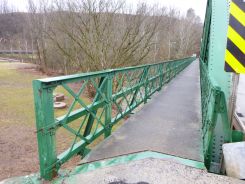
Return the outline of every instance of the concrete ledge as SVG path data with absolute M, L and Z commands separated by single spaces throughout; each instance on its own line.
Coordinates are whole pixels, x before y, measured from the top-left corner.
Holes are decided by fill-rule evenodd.
M 245 179 L 245 142 L 238 142 L 236 143 L 228 143 L 223 145 L 223 150 L 225 165 L 225 167 L 227 175 L 233 177 L 241 179 Z

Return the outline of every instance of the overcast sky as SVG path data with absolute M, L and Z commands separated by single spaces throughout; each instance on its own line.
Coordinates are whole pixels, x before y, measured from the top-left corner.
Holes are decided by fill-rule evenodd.
M 192 8 L 194 9 L 197 15 L 201 17 L 201 18 L 203 21 L 205 16 L 206 2 L 208 0 L 125 0 L 128 2 L 132 4 L 136 4 L 138 2 L 145 2 L 151 4 L 157 4 L 162 5 L 168 7 L 174 7 L 178 9 L 183 13 L 187 11 L 187 9 Z M 8 0 L 9 2 L 15 6 L 21 11 L 25 11 L 25 10 L 27 6 L 27 1 L 29 0 Z

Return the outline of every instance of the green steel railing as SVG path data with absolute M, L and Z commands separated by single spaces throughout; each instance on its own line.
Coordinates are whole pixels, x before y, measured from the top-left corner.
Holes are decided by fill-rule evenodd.
M 203 147 L 204 159 L 206 168 L 211 172 L 216 173 L 223 174 L 222 163 L 223 165 L 222 144 L 232 142 L 243 141 L 244 135 L 241 131 L 232 130 L 231 125 L 228 114 L 228 109 L 226 100 L 224 92 L 221 89 L 216 83 L 214 79 L 209 75 L 208 70 L 207 63 L 204 63 L 201 58 L 200 61 L 201 94 L 202 108 L 202 129 Z
M 40 173 L 42 178 L 49 180 L 56 176 L 61 165 L 77 154 L 84 156 L 89 152 L 88 146 L 92 144 L 102 133 L 106 137 L 110 135 L 113 127 L 120 120 L 131 113 L 137 107 L 142 103 L 146 103 L 148 98 L 157 91 L 159 91 L 162 87 L 192 62 L 195 58 L 192 57 L 183 59 L 153 64 L 103 71 L 81 74 L 43 79 L 33 81 L 34 97 L 35 103 L 36 121 L 38 145 L 40 165 Z M 55 117 L 53 102 L 53 93 L 56 87 L 62 88 L 74 99 L 67 109 L 67 113 L 60 117 Z M 56 142 L 56 133 L 59 128 L 62 128 L 74 135 L 71 145 L 68 149 L 59 155 L 57 155 Z M 91 103 L 85 103 L 83 97 L 91 87 L 96 93 Z M 80 121 L 78 126 L 69 126 L 73 121 Z M 74 89 L 71 84 L 80 85 L 79 89 Z M 78 104 L 81 107 L 77 108 Z
M 203 148 L 205 165 L 210 172 L 220 173 L 222 168 L 222 145 L 232 141 L 232 131 L 230 125 L 231 125 L 229 121 L 228 116 L 227 105 L 224 93 L 220 88 L 220 87 L 216 85 L 214 80 L 209 75 L 207 65 L 200 58 L 201 90 L 202 112 L 202 128 Z
M 231 74 L 224 72 L 225 53 L 227 38 L 226 32 L 228 24 L 227 17 L 229 14 L 229 1 L 212 0 L 208 0 L 207 4 L 205 20 L 203 30 L 202 40 L 200 54 L 201 85 L 202 113 L 202 127 L 203 149 L 205 165 L 210 172 L 221 174 L 224 174 L 222 144 L 230 142 L 241 141 L 244 136 L 243 132 L 232 130 L 232 117 L 229 117 L 228 110 L 231 115 L 231 107 L 228 106 L 232 100 L 231 93 L 232 84 L 231 79 Z
M 203 31 L 202 41 L 200 54 L 201 86 L 202 112 L 202 125 L 203 147 L 205 165 L 210 172 L 221 174 L 223 173 L 223 161 L 222 144 L 242 140 L 243 136 L 241 132 L 232 130 L 231 118 L 228 114 L 229 109 L 228 106 L 231 94 L 230 93 L 232 85 L 231 81 L 231 75 L 225 72 L 224 71 L 225 46 L 227 39 L 225 30 L 227 30 L 227 16 L 229 12 L 227 8 L 229 4 L 228 1 L 212 0 L 208 0 L 207 3 L 206 13 Z

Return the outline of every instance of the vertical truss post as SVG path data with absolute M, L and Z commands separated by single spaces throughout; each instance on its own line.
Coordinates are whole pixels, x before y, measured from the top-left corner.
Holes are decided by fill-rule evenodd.
M 173 74 L 174 78 L 177 74 L 177 70 L 179 70 L 176 68 L 181 67 L 179 68 L 183 67 L 180 65 L 179 67 L 179 63 L 176 63 L 174 66 L 174 76 Z
M 104 133 L 105 138 L 109 136 L 111 134 L 112 124 L 111 126 L 112 112 L 112 95 L 113 81 L 113 77 L 112 73 L 109 73 L 106 79 L 105 89 L 104 93 L 105 91 L 106 100 L 107 98 L 107 103 L 105 107 L 105 135 Z
M 57 160 L 56 149 L 55 128 L 51 128 L 47 129 L 46 127 L 52 127 L 52 124 L 54 124 L 54 120 L 53 97 L 53 88 L 44 88 L 44 87 L 40 81 L 35 80 L 34 82 L 33 80 L 34 98 L 35 105 L 36 123 L 37 131 L 38 147 L 39 153 L 40 169 L 40 173 L 41 177 L 47 180 L 51 180 L 53 178 L 57 175 L 57 171 L 58 169 L 55 164 Z
M 210 137 L 208 142 L 209 142 L 208 152 L 207 157 L 206 163 L 210 172 L 216 173 L 218 174 L 222 172 L 222 166 L 223 162 L 222 157 L 222 146 L 224 143 L 231 142 L 232 140 L 232 131 L 230 128 L 230 123 L 229 121 L 224 91 L 223 93 L 220 89 L 221 88 L 216 88 L 215 91 L 215 102 L 212 120 L 211 119 L 212 124 L 210 125 L 209 132 Z
M 221 172 L 222 158 L 222 144 L 231 141 L 231 135 L 230 120 L 228 119 L 228 115 L 227 110 L 230 111 L 230 108 L 226 105 L 228 105 L 230 100 L 232 83 L 230 74 L 224 71 L 224 67 L 225 53 L 227 41 L 227 33 L 229 10 L 229 1 L 212 0 L 208 0 L 207 5 L 205 21 L 202 40 L 200 57 L 201 63 L 201 79 L 205 85 L 201 85 L 202 91 L 202 103 L 203 122 L 204 126 L 208 127 L 208 133 L 203 132 L 204 139 L 210 138 L 209 142 L 204 142 L 205 147 L 210 149 L 206 152 L 204 152 L 205 160 L 205 164 L 207 165 L 207 169 L 212 172 L 219 173 Z M 215 86 L 215 104 L 211 104 L 211 100 L 208 100 L 208 97 L 214 92 L 207 90 L 211 86 L 213 89 Z M 216 110 L 210 114 L 208 110 L 214 108 Z M 211 116 L 216 117 L 211 119 L 210 120 Z
M 171 76 L 170 77 L 171 73 L 171 63 L 167 63 L 166 69 L 167 71 L 167 84 L 170 80 Z
M 138 83 L 140 84 L 145 82 L 145 79 L 147 75 L 149 67 L 145 68 L 144 68 L 142 73 L 139 79 Z M 133 97 L 130 103 L 130 105 L 131 107 L 134 103 L 136 99 L 138 93 L 140 89 L 141 88 L 137 88 L 134 93 Z
M 164 76 L 163 71 L 163 65 L 162 63 L 159 67 L 159 72 L 160 78 L 159 83 L 159 87 L 158 91 L 160 91 L 162 89 L 163 83 L 163 74 Z
M 149 80 L 148 76 L 149 74 L 150 76 L 149 71 L 150 66 L 149 65 L 146 69 L 145 67 L 144 76 L 145 76 L 144 79 L 144 84 L 145 82 L 144 86 L 145 90 L 144 103 L 147 103 L 148 95 L 148 85 L 149 81 L 147 80 Z
M 88 120 L 87 125 L 84 132 L 83 136 L 85 137 L 89 135 L 92 129 L 94 121 L 94 117 L 90 114 Z M 105 79 L 105 77 L 101 77 L 100 81 L 99 82 L 99 87 L 98 85 L 99 89 L 101 89 L 103 91 L 104 86 L 102 86 L 103 82 Z M 93 102 L 99 101 L 101 98 L 101 94 L 98 92 L 97 92 L 94 98 L 94 101 Z M 95 110 L 91 111 L 95 114 L 97 113 L 97 110 Z

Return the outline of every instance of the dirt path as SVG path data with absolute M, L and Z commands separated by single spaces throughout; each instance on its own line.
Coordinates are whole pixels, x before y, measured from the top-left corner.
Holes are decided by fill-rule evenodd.
M 0 139 L 0 147 L 1 145 L 0 153 L 1 157 L 0 158 L 0 180 L 6 178 L 16 176 L 29 174 L 33 172 L 37 172 L 39 168 L 38 162 L 37 151 L 37 145 L 35 140 L 36 136 L 34 132 L 36 128 L 27 126 L 15 125 L 5 125 L 1 126 L 0 133 L 1 134 Z

